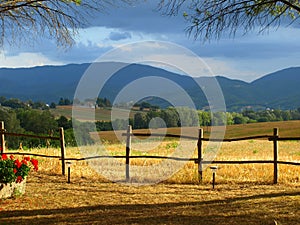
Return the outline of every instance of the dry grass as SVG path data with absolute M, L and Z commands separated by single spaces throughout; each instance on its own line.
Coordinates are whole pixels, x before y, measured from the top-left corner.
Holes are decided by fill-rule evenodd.
M 247 164 L 241 165 L 237 164 L 231 165 L 224 164 L 218 165 L 217 180 L 218 184 L 235 183 L 254 183 L 267 184 L 273 182 L 273 164 Z M 273 143 L 265 140 L 251 140 L 249 141 L 230 142 L 223 143 L 221 147 L 218 151 L 215 159 L 220 161 L 225 160 L 233 161 L 236 160 L 272 160 L 273 154 Z M 162 141 L 157 144 L 152 142 L 147 145 L 147 142 L 133 143 L 130 155 L 135 156 L 172 156 L 176 148 L 180 149 L 180 143 L 175 140 L 173 141 Z M 198 165 L 191 161 L 186 163 L 178 172 L 163 182 L 170 184 L 198 184 Z M 300 142 L 296 141 L 284 141 L 279 143 L 279 160 L 284 161 L 300 162 Z M 107 180 L 89 166 L 89 161 L 72 161 L 72 177 L 81 178 L 87 178 L 96 177 L 98 179 Z M 279 165 L 279 182 L 286 184 L 300 182 L 300 167 L 289 165 Z M 40 170 L 50 174 L 56 175 L 61 173 L 61 162 L 56 159 L 39 158 L 40 164 Z M 73 148 L 67 148 L 67 158 L 80 158 L 89 155 L 95 155 L 102 148 L 98 145 L 85 147 L 83 149 Z M 104 145 L 105 153 L 114 156 L 125 156 L 125 144 L 107 144 Z M 130 166 L 149 166 L 161 163 L 164 160 L 156 159 L 150 159 L 141 158 L 137 159 L 130 159 Z M 37 149 L 30 151 L 35 153 L 60 156 L 60 149 Z M 203 182 L 207 183 L 211 182 L 211 173 L 208 167 L 204 172 Z M 125 159 L 115 160 L 121 164 L 120 174 L 125 174 Z M 110 160 L 103 159 L 98 161 L 102 163 L 109 163 Z M 207 150 L 207 142 L 205 142 L 204 149 L 204 155 Z M 192 157 L 197 158 L 196 148 Z M 183 156 L 185 158 L 189 158 L 191 155 Z M 92 162 L 97 163 L 97 159 Z M 157 147 L 152 149 L 153 145 Z
M 60 161 L 56 159 L 40 159 L 40 172 L 32 172 L 28 179 L 26 193 L 23 197 L 14 199 L 0 200 L 0 224 L 133 224 L 248 224 L 276 224 L 299 224 L 300 218 L 300 166 L 279 165 L 279 185 L 273 185 L 272 165 L 219 165 L 216 180 L 216 189 L 212 191 L 211 182 L 211 173 L 208 169 L 204 171 L 204 179 L 202 184 L 198 183 L 197 165 L 192 162 L 186 163 L 183 168 L 167 180 L 155 185 L 147 186 L 141 186 L 127 185 L 111 182 L 95 171 L 84 161 L 73 162 L 71 170 L 71 184 L 67 184 L 66 177 L 59 175 L 61 171 Z M 218 151 L 217 160 L 237 160 L 272 159 L 272 142 L 256 140 L 227 143 L 223 143 L 222 148 Z M 179 144 L 176 140 L 165 140 L 154 149 L 140 152 L 137 147 L 148 147 L 142 142 L 132 145 L 136 148 L 131 155 L 171 155 Z M 279 160 L 300 161 L 300 143 L 295 141 L 279 142 Z M 125 155 L 125 144 L 112 144 L 106 143 L 105 148 L 111 155 Z M 144 166 L 156 164 L 161 161 L 150 159 L 131 159 L 131 165 Z M 76 148 L 67 148 L 67 157 L 82 157 L 81 151 Z M 53 155 L 59 155 L 59 149 L 37 149 L 31 151 Z M 91 153 L 99 150 L 100 146 L 91 146 L 85 149 Z M 125 169 L 124 160 L 120 160 L 123 166 L 121 172 L 125 177 Z
M 276 220 L 279 224 L 292 225 L 298 224 L 299 220 L 300 196 L 299 185 L 279 185 L 219 184 L 214 191 L 209 185 L 195 185 L 161 184 L 150 186 L 135 187 L 112 183 L 101 182 L 95 179 L 88 179 L 78 178 L 70 184 L 66 184 L 66 178 L 58 175 L 52 176 L 44 171 L 30 176 L 27 183 L 27 192 L 23 197 L 15 199 L 0 200 L 0 224 L 201 224 L 205 225 L 216 224 L 229 224 L 236 225 L 243 224 L 252 225 L 261 224 L 272 225 Z
M 219 166 L 217 177 L 219 183 L 262 183 L 264 184 L 273 182 L 273 164 L 249 164 L 241 165 L 237 164 L 233 165 L 225 165 L 223 164 Z M 223 143 L 217 154 L 216 160 L 272 160 L 273 154 L 273 147 L 272 142 L 257 140 L 250 141 L 246 141 Z M 167 180 L 164 183 L 171 183 L 198 184 L 198 178 L 197 165 L 192 161 L 187 163 L 183 168 Z M 133 146 L 136 150 L 132 150 L 131 155 L 136 155 L 140 156 L 144 155 L 165 156 L 170 156 L 179 145 L 177 141 L 164 141 L 153 150 L 138 151 L 139 146 L 145 147 L 145 143 L 140 144 L 133 144 Z M 279 142 L 279 160 L 284 161 L 300 161 L 300 149 L 299 142 L 295 141 Z M 296 183 L 300 181 L 300 166 L 283 165 L 279 165 L 279 183 Z M 105 149 L 112 155 L 125 155 L 125 144 L 108 144 Z M 162 162 L 161 160 L 153 159 L 130 159 L 130 165 L 147 166 Z M 211 179 L 211 174 L 208 168 L 204 172 L 204 183 L 209 183 Z M 87 165 L 83 162 L 76 162 L 74 166 L 79 169 L 81 165 Z M 80 157 L 80 151 L 77 149 L 77 154 L 69 153 L 69 156 Z M 80 169 L 82 176 L 88 176 L 85 169 Z M 57 171 L 60 171 L 60 166 L 57 164 Z M 125 164 L 125 160 L 119 160 L 124 164 Z M 193 157 L 196 157 L 196 150 Z M 87 169 L 89 174 L 91 169 Z M 125 165 L 121 170 L 125 169 Z M 89 147 L 95 149 L 96 147 Z

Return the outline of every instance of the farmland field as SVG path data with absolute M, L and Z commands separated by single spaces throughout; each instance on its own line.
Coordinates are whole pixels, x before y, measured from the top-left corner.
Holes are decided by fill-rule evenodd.
M 98 108 L 95 110 L 94 108 L 86 107 L 74 107 L 73 111 L 76 111 L 76 115 L 79 117 L 75 119 L 77 119 L 81 121 L 89 121 L 90 119 L 90 115 L 95 112 L 95 118 L 92 120 L 105 121 L 110 121 L 111 119 L 111 109 L 109 108 Z M 56 109 L 52 109 L 50 110 L 53 115 L 57 117 L 61 116 L 65 116 L 65 117 L 70 119 L 72 116 L 72 106 L 57 106 Z M 127 118 L 128 116 L 128 110 L 122 109 L 118 109 L 115 108 L 113 113 L 117 113 L 117 117 L 123 118 L 123 117 Z M 132 117 L 134 112 L 130 112 L 130 117 Z
M 284 137 L 300 137 L 300 120 L 294 121 L 266 122 L 260 123 L 256 123 L 236 125 L 230 125 L 226 126 L 225 138 L 232 138 L 249 136 L 264 135 L 273 135 L 273 128 L 279 128 L 279 136 Z M 116 136 L 114 131 L 105 131 L 97 133 L 92 133 L 92 137 L 96 140 L 100 138 L 101 139 L 106 141 L 113 142 L 112 143 L 116 141 Z M 194 137 L 198 137 L 198 130 L 197 126 L 192 128 L 185 128 L 187 129 L 186 133 L 190 136 Z M 166 133 L 175 134 L 180 134 L 180 128 L 168 128 Z M 203 127 L 204 137 L 209 137 L 210 133 L 210 127 Z M 145 129 L 141 129 L 133 132 L 142 133 L 149 133 L 149 130 Z M 158 133 L 162 130 L 156 129 L 155 133 Z M 125 131 L 116 131 L 116 133 L 121 133 Z
M 198 182 L 197 164 L 193 162 L 188 162 L 172 176 L 157 184 L 142 186 L 135 186 L 136 177 L 132 176 L 128 184 L 111 182 L 109 178 L 100 173 L 95 172 L 85 161 L 73 161 L 71 168 L 71 184 L 66 183 L 67 177 L 61 175 L 61 168 L 59 159 L 50 159 L 38 158 L 40 163 L 40 170 L 36 172 L 31 172 L 27 182 L 26 192 L 24 196 L 0 201 L 0 224 L 124 224 L 247 224 L 288 224 L 292 225 L 300 223 L 300 166 L 279 165 L 279 181 L 278 185 L 273 185 L 273 166 L 268 164 L 220 165 L 216 176 L 216 186 L 213 191 L 211 184 L 211 172 L 208 167 L 204 172 L 203 183 Z M 273 143 L 266 140 L 252 140 L 236 142 L 223 143 L 217 154 L 216 160 L 239 160 L 272 159 Z M 228 126 L 226 133 L 227 137 L 232 137 L 263 134 L 272 134 L 272 127 L 279 127 L 279 133 L 283 136 L 300 136 L 299 121 L 293 121 L 285 123 L 270 123 Z M 137 149 L 132 151 L 132 155 L 170 155 L 180 144 L 177 139 L 163 141 L 150 151 L 139 150 L 138 146 L 145 146 L 143 142 L 135 142 L 132 147 Z M 283 160 L 300 162 L 300 142 L 296 141 L 279 142 L 279 160 Z M 109 155 L 125 155 L 125 144 L 106 141 L 103 146 Z M 131 159 L 130 165 L 145 166 L 160 162 L 154 159 Z M 81 158 L 83 153 L 77 148 L 67 148 L 67 157 Z M 59 155 L 59 149 L 32 149 L 31 152 L 41 153 L 51 155 Z M 101 147 L 97 143 L 95 146 L 86 146 L 83 151 L 92 153 Z M 120 172 L 125 176 L 125 165 Z M 169 129 L 170 133 L 174 133 L 177 129 Z M 121 158 L 119 162 L 126 163 Z

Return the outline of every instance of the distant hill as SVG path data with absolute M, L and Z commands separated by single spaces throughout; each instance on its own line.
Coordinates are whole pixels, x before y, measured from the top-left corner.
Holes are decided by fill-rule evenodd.
M 89 68 L 90 64 L 73 64 L 62 66 L 45 66 L 30 68 L 19 68 L 15 69 L 7 68 L 0 68 L 0 96 L 4 96 L 8 98 L 17 98 L 24 100 L 43 101 L 47 103 L 56 102 L 62 97 L 72 99 L 79 81 L 86 70 Z M 300 67 L 286 69 L 269 74 L 249 83 L 239 80 L 233 80 L 220 75 L 216 77 L 223 92 L 228 111 L 237 111 L 245 107 L 252 107 L 255 109 L 275 108 L 284 109 L 294 109 L 300 107 Z M 201 77 L 193 79 L 191 77 L 177 74 L 162 69 L 144 65 L 133 64 L 123 68 L 112 76 L 106 83 L 100 94 L 100 97 L 106 97 L 113 101 L 121 90 L 128 84 L 134 83 L 133 81 L 139 80 L 152 76 L 172 81 L 182 87 L 192 98 L 200 109 L 208 105 L 206 98 L 201 89 L 196 85 L 195 80 L 201 83 L 212 78 L 210 77 Z M 153 87 L 153 91 L 159 96 L 170 96 L 170 98 L 179 95 L 175 89 L 163 82 L 145 80 L 144 85 Z M 137 92 L 148 96 L 142 85 L 137 85 L 134 91 L 126 93 L 119 99 L 123 101 L 130 101 L 135 97 Z M 148 100 L 153 104 L 157 104 L 161 106 L 167 106 L 168 102 L 155 98 L 149 97 Z M 101 68 L 98 73 L 101 75 Z
M 87 68 L 88 68 L 89 64 L 82 64 L 78 65 L 72 64 L 71 65 L 61 66 L 46 66 L 30 68 L 18 68 L 14 69 L 6 68 L 0 68 L 0 96 L 4 96 L 8 98 L 18 98 L 22 100 L 28 100 L 30 99 L 34 101 L 40 100 L 46 102 L 58 102 L 60 97 L 64 97 L 72 99 L 78 83 L 81 77 Z

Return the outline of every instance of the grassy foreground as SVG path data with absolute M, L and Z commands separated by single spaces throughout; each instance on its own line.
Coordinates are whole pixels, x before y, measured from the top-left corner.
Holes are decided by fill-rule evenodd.
M 95 171 L 84 161 L 73 162 L 71 169 L 71 183 L 67 184 L 67 177 L 61 175 L 60 161 L 56 159 L 39 159 L 41 169 L 37 172 L 31 172 L 27 182 L 26 192 L 24 196 L 0 201 L 0 224 L 176 224 L 201 224 L 205 225 L 226 224 L 268 225 L 279 224 L 295 225 L 300 223 L 300 166 L 279 165 L 279 184 L 273 186 L 273 166 L 268 164 L 226 165 L 220 165 L 216 178 L 216 187 L 213 191 L 211 184 L 211 173 L 208 168 L 204 172 L 203 183 L 198 183 L 197 165 L 192 162 L 187 163 L 173 176 L 158 184 L 146 186 L 137 186 L 111 182 Z M 264 140 L 252 140 L 239 142 L 223 143 L 217 154 L 216 160 L 239 160 L 272 159 L 272 142 Z M 142 141 L 133 143 L 131 155 L 171 155 L 180 144 L 177 140 L 163 140 L 155 149 L 142 151 L 140 147 L 148 147 Z M 300 142 L 296 141 L 279 142 L 279 160 L 300 162 Z M 125 155 L 125 143 L 113 144 L 107 142 L 104 147 L 110 155 Z M 160 161 L 152 159 L 131 159 L 130 165 L 141 166 L 152 165 Z M 82 152 L 76 148 L 67 148 L 67 157 L 82 158 Z M 59 149 L 34 149 L 33 152 L 51 155 L 59 155 Z M 298 124 L 292 123 L 286 125 L 297 135 L 299 120 Z M 100 146 L 89 146 L 85 151 L 95 152 Z M 291 135 L 281 126 L 279 130 L 287 136 Z M 244 130 L 242 126 L 237 128 L 240 133 Z M 264 128 L 260 126 L 251 128 L 255 130 Z M 125 165 L 121 172 L 125 177 Z M 134 182 L 135 176 L 129 182 Z M 248 136 L 252 131 L 248 130 Z M 269 129 L 269 134 L 273 131 Z M 124 160 L 119 160 L 124 164 Z M 233 136 L 237 136 L 236 132 Z
M 289 224 L 294 225 L 299 223 L 300 195 L 299 184 L 287 185 L 250 185 L 224 184 L 218 185 L 214 191 L 210 185 L 194 185 L 160 184 L 152 186 L 135 187 L 112 183 L 100 182 L 93 179 L 77 179 L 70 184 L 66 183 L 65 177 L 40 172 L 29 177 L 27 185 L 27 193 L 22 197 L 0 201 L 0 224 L 203 224 L 207 225 L 220 224 L 256 224 L 268 225 L 275 224 Z

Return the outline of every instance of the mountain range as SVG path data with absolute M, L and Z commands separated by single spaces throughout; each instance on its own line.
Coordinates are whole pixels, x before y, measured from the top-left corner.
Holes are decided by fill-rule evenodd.
M 252 82 L 246 82 L 239 80 L 228 79 L 224 76 L 192 78 L 188 76 L 175 73 L 159 68 L 146 65 L 136 64 L 122 65 L 123 68 L 119 70 L 110 77 L 100 91 L 99 96 L 108 98 L 112 102 L 116 99 L 123 102 L 130 101 L 136 101 L 133 96 L 144 96 L 146 101 L 164 107 L 171 103 L 158 97 L 178 96 L 178 91 L 175 86 L 164 81 L 169 80 L 181 87 L 193 100 L 196 104 L 197 108 L 201 109 L 208 106 L 208 102 L 202 89 L 206 87 L 201 86 L 202 83 L 207 84 L 213 79 L 217 80 L 222 90 L 228 111 L 238 111 L 244 108 L 263 109 L 269 108 L 284 109 L 294 109 L 300 107 L 300 67 L 287 68 L 264 76 Z M 23 100 L 42 101 L 47 103 L 54 102 L 58 102 L 60 98 L 68 98 L 72 100 L 77 86 L 84 73 L 89 70 L 91 64 L 86 63 L 84 64 L 72 64 L 60 66 L 44 66 L 29 68 L 0 68 L 0 95 L 9 98 L 17 98 Z M 110 62 L 105 64 L 107 66 L 93 64 L 94 72 L 97 77 L 106 72 L 103 68 L 121 64 Z M 145 87 L 153 87 L 152 92 L 158 94 L 149 97 L 149 91 L 145 91 Z M 138 83 L 130 88 L 131 91 L 123 92 L 123 88 L 133 83 Z M 123 93 L 121 97 L 117 94 Z M 199 83 L 201 88 L 196 84 Z M 145 79 L 150 77 L 153 79 Z

